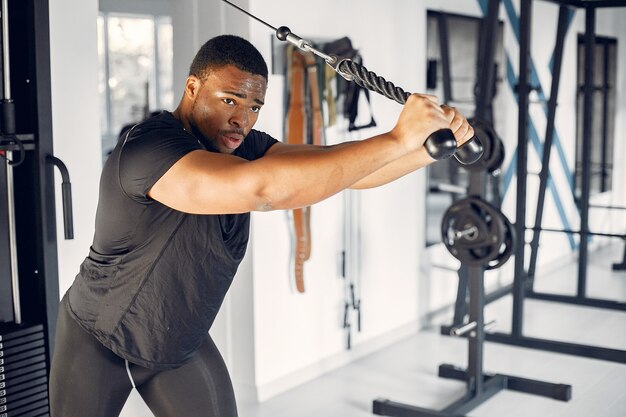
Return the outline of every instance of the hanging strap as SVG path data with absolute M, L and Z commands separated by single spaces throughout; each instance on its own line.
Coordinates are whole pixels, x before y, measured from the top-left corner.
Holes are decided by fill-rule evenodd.
M 289 101 L 287 110 L 285 139 L 288 144 L 307 144 L 307 121 L 305 105 L 305 82 L 306 75 L 305 71 L 306 65 L 305 60 L 301 53 L 292 46 L 287 46 L 287 79 L 289 91 Z M 292 257 L 297 292 L 304 293 L 304 263 L 310 255 L 310 242 L 309 207 L 293 209 L 291 218 L 293 229 L 293 249 Z
M 309 116 L 308 123 L 310 130 L 309 143 L 319 146 L 325 144 L 324 135 L 324 124 L 322 111 L 320 87 L 317 62 L 312 54 L 306 53 L 304 55 L 307 71 L 307 108 Z

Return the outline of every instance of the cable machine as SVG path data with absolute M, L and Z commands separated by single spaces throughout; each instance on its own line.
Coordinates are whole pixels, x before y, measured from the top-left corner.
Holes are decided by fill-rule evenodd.
M 47 0 L 2 0 L 1 20 L 2 28 L 0 32 L 2 50 L 0 90 L 2 94 L 0 105 L 0 416 L 47 416 L 49 411 L 47 381 L 54 344 L 55 326 L 59 300 L 55 205 L 54 166 L 59 167 L 63 176 L 65 237 L 72 239 L 71 189 L 68 172 L 61 160 L 53 156 L 52 124 L 50 82 L 49 14 Z

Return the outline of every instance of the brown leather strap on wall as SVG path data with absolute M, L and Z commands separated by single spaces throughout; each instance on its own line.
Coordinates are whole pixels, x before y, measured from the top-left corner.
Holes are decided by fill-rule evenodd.
M 323 145 L 324 125 L 320 102 L 320 97 L 316 62 L 313 56 L 289 45 L 286 50 L 287 58 L 287 87 L 289 91 L 285 132 L 287 144 L 308 144 Z M 297 291 L 304 292 L 304 263 L 311 256 L 310 206 L 292 210 L 291 220 L 293 227 L 293 253 L 292 257 Z
M 287 49 L 288 64 L 287 69 L 287 79 L 289 90 L 289 102 L 286 121 L 286 143 L 291 144 L 303 144 L 307 142 L 306 132 L 307 128 L 306 121 L 305 96 L 305 60 L 298 50 L 289 45 Z M 308 208 L 293 209 L 291 219 L 293 226 L 294 239 L 292 256 L 297 292 L 304 292 L 304 263 L 310 254 L 308 215 L 304 213 Z
M 304 56 L 307 67 L 307 80 L 308 90 L 310 100 L 307 101 L 309 109 L 310 118 L 309 121 L 311 136 L 312 136 L 308 142 L 319 146 L 324 144 L 324 124 L 321 105 L 317 63 L 314 56 L 310 53 L 305 53 Z

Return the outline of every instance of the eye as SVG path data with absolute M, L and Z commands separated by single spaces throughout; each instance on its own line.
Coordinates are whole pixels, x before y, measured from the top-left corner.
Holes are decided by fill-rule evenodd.
M 230 105 L 234 105 L 235 103 L 235 101 L 233 99 L 229 98 L 223 98 L 222 101 L 226 104 Z
M 251 109 L 253 113 L 259 113 L 261 108 L 260 106 L 253 106 Z

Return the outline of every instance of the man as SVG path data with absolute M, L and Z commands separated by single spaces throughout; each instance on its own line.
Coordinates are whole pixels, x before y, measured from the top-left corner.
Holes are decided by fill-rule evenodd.
M 94 241 L 75 281 L 62 300 L 57 327 L 57 338 L 50 379 L 52 417 L 117 417 L 134 386 L 156 416 L 210 416 L 229 417 L 237 415 L 232 386 L 226 367 L 208 332 L 246 249 L 249 230 L 249 212 L 288 209 L 313 204 L 347 188 L 367 188 L 384 184 L 432 162 L 422 145 L 429 134 L 443 128 L 451 128 L 460 144 L 474 135 L 466 120 L 452 109 L 440 106 L 433 97 L 413 95 L 408 99 L 392 131 L 365 140 L 324 147 L 284 144 L 253 128 L 265 99 L 268 71 L 262 56 L 248 41 L 228 34 L 211 39 L 200 49 L 192 64 L 182 100 L 174 113 L 164 112 L 130 129 L 108 158 L 102 173 Z

